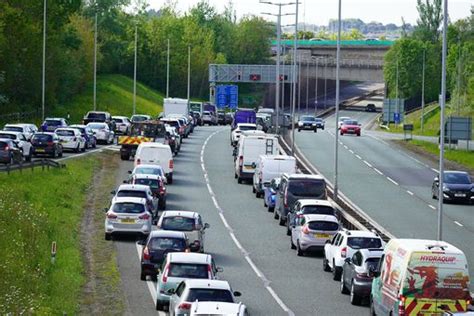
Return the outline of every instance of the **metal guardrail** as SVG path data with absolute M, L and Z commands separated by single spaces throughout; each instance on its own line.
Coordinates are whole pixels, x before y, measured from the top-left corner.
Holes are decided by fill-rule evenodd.
M 51 159 L 38 159 L 40 160 L 36 160 L 29 162 L 22 162 L 18 164 L 9 164 L 2 166 L 0 166 L 0 172 L 5 172 L 9 174 L 13 171 L 19 170 L 21 172 L 24 170 L 30 169 L 34 172 L 34 168 L 41 167 L 43 171 L 45 169 L 49 170 L 51 168 L 64 168 L 66 165 L 58 162 Z
M 23 112 L 17 112 L 5 114 L 0 115 L 0 123 L 4 123 L 23 122 L 29 120 L 31 120 L 39 117 L 39 113 L 38 109 L 33 111 Z

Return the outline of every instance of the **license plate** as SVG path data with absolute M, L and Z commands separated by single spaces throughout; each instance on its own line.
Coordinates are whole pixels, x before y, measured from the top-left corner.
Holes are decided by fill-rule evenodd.
M 466 197 L 466 194 L 464 194 L 458 193 L 460 194 L 455 194 L 455 197 Z
M 252 168 L 254 167 L 250 166 L 245 165 L 244 168 L 250 170 L 254 169 Z
M 328 238 L 331 237 L 327 234 L 314 234 L 314 237 L 319 238 Z
M 45 152 L 45 149 L 35 149 L 36 152 Z
M 131 224 L 135 223 L 135 220 L 133 219 L 123 219 L 122 218 L 121 223 Z

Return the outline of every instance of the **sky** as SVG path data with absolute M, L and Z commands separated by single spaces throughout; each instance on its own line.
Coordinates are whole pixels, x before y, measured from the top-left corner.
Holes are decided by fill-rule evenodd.
M 407 23 L 415 24 L 418 14 L 416 8 L 416 0 L 342 0 L 342 18 L 359 18 L 367 23 L 373 21 L 380 22 L 384 24 L 393 23 L 400 26 L 402 15 Z M 337 0 L 300 0 L 300 9 L 299 20 L 308 24 L 327 25 L 329 19 L 337 19 Z M 262 12 L 277 13 L 277 7 L 265 4 L 260 4 L 258 0 L 233 0 L 235 10 L 239 18 L 247 14 L 255 14 L 260 16 Z M 448 10 L 451 21 L 455 21 L 461 18 L 467 17 L 470 13 L 470 9 L 474 4 L 474 0 L 449 0 L 449 6 Z M 178 9 L 182 12 L 186 11 L 191 7 L 195 5 L 200 0 L 176 0 Z M 221 12 L 229 0 L 207 0 Z M 155 9 L 159 9 L 167 0 L 148 0 L 149 7 Z M 282 18 L 282 24 L 289 24 L 294 23 L 294 16 L 287 16 Z M 282 7 L 282 13 L 288 12 L 294 12 L 294 5 L 290 6 Z M 274 2 L 295 2 L 284 0 L 271 0 Z M 273 17 L 261 15 L 268 19 L 274 19 Z

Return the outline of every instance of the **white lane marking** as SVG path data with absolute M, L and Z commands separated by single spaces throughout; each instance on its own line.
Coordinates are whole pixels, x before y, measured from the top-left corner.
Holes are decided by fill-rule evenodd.
M 365 159 L 364 162 L 368 167 L 372 168 L 372 166 L 369 162 L 368 163 Z
M 203 145 L 200 153 L 200 157 L 201 165 L 204 176 L 205 181 L 209 190 L 209 194 L 210 194 L 215 206 L 219 213 L 219 215 L 231 238 L 237 247 L 242 253 L 245 259 L 258 277 L 263 283 L 263 284 L 267 290 L 280 307 L 291 316 L 295 315 L 293 311 L 291 311 L 272 288 L 269 284 L 271 283 L 258 268 L 250 257 L 248 253 L 245 249 L 241 244 L 235 235 L 232 228 L 228 223 L 224 215 L 224 210 L 221 208 L 216 199 L 209 180 L 208 173 L 205 166 L 204 159 L 204 152 L 207 145 L 209 141 L 213 136 L 222 131 L 216 131 L 209 135 L 205 141 Z
M 348 147 L 347 144 L 346 146 L 345 144 L 344 147 L 347 151 Z
M 399 184 L 394 180 L 389 177 L 386 177 L 387 179 L 388 180 L 394 184 L 398 186 Z
M 463 227 L 463 224 L 459 223 L 461 222 L 455 221 L 454 222 L 455 224 L 461 227 Z
M 377 172 L 378 174 L 383 175 L 383 173 L 381 171 L 374 167 L 373 170 Z
M 438 170 L 434 168 L 432 168 L 430 169 L 436 173 L 438 173 Z
M 354 151 L 352 150 L 350 150 L 348 151 L 352 154 L 354 154 Z
M 435 210 L 436 210 L 436 207 L 430 204 L 428 204 L 429 207 Z
M 156 286 L 153 281 L 149 280 L 144 281 L 146 282 L 148 289 L 151 295 L 153 301 L 153 305 L 155 305 L 157 299 Z M 137 243 L 135 243 L 138 255 L 139 260 L 141 259 L 142 247 L 142 246 Z M 158 311 L 158 315 L 162 316 L 166 316 L 168 314 L 164 312 Z
M 357 154 L 355 156 L 359 159 L 361 160 L 363 158 Z
M 408 190 L 406 192 L 410 195 L 412 195 L 413 197 L 414 193 Z

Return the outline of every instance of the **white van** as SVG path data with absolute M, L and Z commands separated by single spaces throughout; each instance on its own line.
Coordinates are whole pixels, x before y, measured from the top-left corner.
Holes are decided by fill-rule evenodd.
M 461 250 L 446 242 L 440 241 L 413 239 L 392 239 L 386 246 L 378 268 L 373 273 L 373 279 L 370 299 L 371 315 L 441 315 L 445 312 L 457 312 L 466 311 L 471 299 L 469 289 L 470 281 L 466 256 Z
M 278 138 L 276 135 L 264 134 L 266 135 L 244 136 L 243 134 L 238 143 L 238 148 L 236 152 L 235 167 L 235 177 L 240 184 L 244 180 L 252 179 L 257 165 L 257 161 L 260 155 L 278 155 Z
M 174 164 L 173 157 L 170 146 L 164 144 L 152 142 L 142 142 L 138 147 L 134 159 L 134 163 L 135 167 L 141 164 L 146 164 L 159 165 L 163 168 L 168 184 L 172 184 L 173 178 L 173 172 Z
M 284 173 L 289 173 L 291 174 L 296 173 L 296 160 L 294 157 L 286 155 L 260 155 L 257 161 L 257 166 L 253 178 L 253 193 L 255 193 L 257 198 L 259 198 L 263 195 L 264 186 L 268 186 L 273 178 L 280 177 Z

